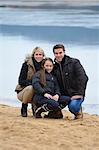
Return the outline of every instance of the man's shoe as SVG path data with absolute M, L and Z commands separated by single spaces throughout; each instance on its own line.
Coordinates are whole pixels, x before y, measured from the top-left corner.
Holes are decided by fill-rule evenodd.
M 83 119 L 83 117 L 82 106 L 80 110 L 77 114 L 76 114 L 74 119 Z
M 22 103 L 21 114 L 22 117 L 27 117 L 27 106 L 29 105 Z

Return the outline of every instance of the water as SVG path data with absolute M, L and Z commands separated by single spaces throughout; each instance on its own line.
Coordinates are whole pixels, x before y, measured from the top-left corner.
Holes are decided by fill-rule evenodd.
M 99 20 L 98 18 L 99 12 L 97 5 L 95 10 L 95 7 L 83 7 L 77 8 L 73 7 L 73 8 L 68 7 L 65 9 L 30 9 L 23 9 L 3 8 L 0 9 L 0 17 L 1 19 L 0 24 L 12 25 L 35 26 L 72 26 L 80 27 L 95 28 L 99 28 Z M 36 21 L 35 19 L 36 17 Z
M 90 104 L 90 106 L 97 105 L 97 106 L 90 109 L 88 107 L 84 107 L 86 111 L 95 112 L 90 110 L 96 110 L 95 114 L 99 114 L 98 110 L 99 98 L 98 90 L 99 88 L 99 21 L 98 17 L 99 15 L 99 11 L 98 6 L 94 7 L 68 7 L 64 9 L 26 9 L 4 8 L 0 8 L 0 69 L 1 67 L 0 74 L 0 103 L 8 103 L 13 105 L 20 106 L 20 103 L 17 103 L 16 96 L 14 89 L 17 83 L 18 77 L 24 58 L 27 53 L 31 53 L 32 49 L 36 46 L 42 47 L 45 51 L 46 56 L 50 56 L 50 57 L 54 58 L 52 51 L 53 45 L 57 43 L 63 43 L 66 48 L 66 54 L 79 59 L 84 67 L 89 77 L 89 80 L 86 92 L 86 96 L 84 104 Z
M 83 103 L 82 108 L 83 108 L 83 112 L 86 113 L 90 114 L 93 115 L 91 114 L 95 115 L 99 115 L 99 104 L 87 104 Z M 0 104 L 6 105 L 10 106 L 17 107 L 21 108 L 21 104 L 22 104 L 19 100 L 15 99 L 1 99 L 0 102 Z M 28 104 L 28 109 L 31 108 L 31 104 Z M 67 107 L 64 109 L 68 111 L 68 107 Z

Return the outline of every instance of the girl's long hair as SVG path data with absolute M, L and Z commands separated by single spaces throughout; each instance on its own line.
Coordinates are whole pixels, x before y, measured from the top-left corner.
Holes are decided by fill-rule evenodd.
M 46 81 L 45 70 L 44 65 L 47 60 L 50 60 L 48 61 L 52 62 L 53 65 L 53 60 L 50 58 L 48 57 L 44 59 L 43 60 L 41 64 L 40 75 L 40 82 L 43 87 L 46 86 Z

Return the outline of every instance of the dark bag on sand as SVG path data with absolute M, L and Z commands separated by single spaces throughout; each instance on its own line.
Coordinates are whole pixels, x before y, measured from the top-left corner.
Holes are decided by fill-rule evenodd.
M 23 90 L 25 87 L 26 86 L 22 86 L 18 84 L 15 89 L 15 92 L 19 92 Z

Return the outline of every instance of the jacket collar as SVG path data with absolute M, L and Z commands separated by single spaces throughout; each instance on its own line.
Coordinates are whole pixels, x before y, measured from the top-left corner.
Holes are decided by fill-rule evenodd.
M 27 64 L 28 65 L 30 65 L 35 71 L 34 62 L 33 64 L 33 59 L 34 58 L 30 57 L 26 60 Z

